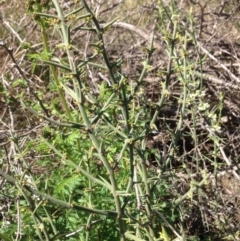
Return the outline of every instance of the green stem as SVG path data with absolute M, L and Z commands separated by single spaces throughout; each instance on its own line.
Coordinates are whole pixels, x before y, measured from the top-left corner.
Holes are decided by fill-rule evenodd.
M 211 175 L 210 173 L 208 174 L 204 176 L 203 175 L 203 180 L 200 182 L 193 185 L 191 185 L 190 190 L 182 196 L 178 198 L 178 199 L 174 201 L 174 204 L 178 205 L 179 204 L 186 199 L 187 199 L 194 194 L 192 193 L 194 192 L 200 187 L 204 185 L 205 185 L 205 184 L 210 176 Z
M 61 100 L 63 104 L 65 110 L 70 121 L 72 121 L 72 118 L 71 113 L 66 101 L 64 94 L 64 92 L 61 85 L 59 80 L 58 77 L 56 69 L 54 65 L 49 64 L 50 69 L 53 76 L 53 79 L 55 83 Z M 46 32 L 44 28 L 42 26 L 42 36 L 44 48 L 47 53 L 51 52 L 50 51 L 48 45 L 48 40 Z M 51 59 L 49 58 L 48 60 L 50 61 Z
M 155 125 L 156 119 L 158 118 L 160 111 L 163 105 L 166 98 L 166 96 L 168 92 L 168 86 L 170 85 L 172 72 L 172 66 L 174 55 L 175 42 L 176 42 L 177 27 L 178 25 L 176 20 L 174 23 L 174 28 L 170 42 L 170 47 L 169 60 L 167 68 L 167 73 L 166 78 L 162 85 L 162 92 L 161 97 L 157 105 L 157 108 L 150 123 L 150 127 L 156 126 Z
M 54 204 L 61 206 L 62 208 L 73 209 L 80 211 L 84 211 L 85 212 L 98 214 L 116 218 L 118 217 L 118 213 L 116 211 L 104 210 L 106 211 L 91 208 L 87 208 L 79 205 L 77 204 L 70 204 L 64 201 L 54 198 L 51 196 L 41 192 L 26 185 L 24 186 L 19 185 L 21 184 L 17 184 L 17 180 L 11 176 L 4 172 L 0 168 L 0 175 L 6 179 L 7 181 L 13 185 L 18 185 L 19 188 L 24 191 L 29 191 L 29 192 L 38 196 Z
M 176 131 L 175 132 L 175 148 L 178 144 L 178 140 L 179 141 L 181 135 L 181 131 L 183 123 L 183 119 L 185 115 L 186 102 L 187 98 L 187 85 L 189 81 L 187 74 L 188 67 L 187 64 L 187 57 L 184 53 L 183 68 L 184 72 L 183 73 L 183 81 L 182 79 L 183 87 L 183 93 L 182 108 L 181 108 L 179 120 Z M 185 54 L 187 51 L 187 34 L 185 34 L 184 44 L 184 48 L 183 50 Z M 181 68 L 182 67 L 179 63 L 179 67 Z
M 50 241 L 50 239 L 48 231 L 47 231 L 43 222 L 37 213 L 37 212 L 33 211 L 36 209 L 35 206 L 34 202 L 32 200 L 27 194 L 25 189 L 20 184 L 18 181 L 15 181 L 15 184 L 16 186 L 19 190 L 21 194 L 22 194 L 29 205 L 30 210 L 32 214 L 35 224 L 37 232 L 41 240 L 45 240 L 42 237 L 42 233 L 40 232 L 43 232 L 47 241 Z M 1 169 L 0 171 L 1 173 Z M 40 227 L 41 225 L 41 229 Z
M 117 82 L 115 76 L 114 77 L 113 66 L 110 62 L 108 57 L 104 42 L 103 35 L 104 30 L 101 27 L 97 19 L 89 7 L 85 0 L 82 0 L 82 3 L 87 12 L 91 15 L 92 20 L 96 28 L 95 30 L 97 34 L 99 42 L 100 42 L 99 47 L 101 50 L 102 55 L 105 63 L 107 67 L 108 73 L 112 82 L 112 84 L 115 84 Z

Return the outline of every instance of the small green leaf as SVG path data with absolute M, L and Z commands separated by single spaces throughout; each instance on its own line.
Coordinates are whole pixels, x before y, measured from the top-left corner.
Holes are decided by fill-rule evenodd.
M 142 239 L 137 237 L 138 236 L 136 236 L 132 234 L 134 232 L 130 232 L 129 231 L 125 232 L 125 235 L 128 239 L 136 241 L 146 241 Z
M 22 79 L 17 79 L 17 80 L 13 82 L 12 86 L 15 87 L 22 87 L 26 88 L 27 87 L 27 83 L 26 80 Z
M 12 240 L 3 234 L 0 233 L 0 238 L 4 241 L 12 241 Z

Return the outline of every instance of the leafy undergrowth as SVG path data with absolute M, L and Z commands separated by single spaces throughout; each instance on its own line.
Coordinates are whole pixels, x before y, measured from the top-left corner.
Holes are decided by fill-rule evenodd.
M 110 2 L 85 1 L 29 0 L 25 7 L 21 5 L 16 15 L 11 15 L 14 1 L 7 5 L 1 2 L 5 13 L 2 19 L 1 61 L 0 106 L 1 110 L 0 151 L 1 164 L 0 195 L 1 210 L 0 219 L 0 236 L 2 240 L 239 240 L 239 225 L 240 217 L 239 204 L 238 145 L 239 132 L 238 81 L 238 26 L 234 19 L 238 17 L 239 4 L 234 1 L 221 4 L 216 1 L 204 1 L 200 3 L 191 1 L 139 1 L 137 5 L 132 1 L 114 1 Z

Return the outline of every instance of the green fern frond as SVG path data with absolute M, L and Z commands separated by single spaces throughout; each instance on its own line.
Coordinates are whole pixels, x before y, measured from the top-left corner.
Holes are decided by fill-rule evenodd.
M 66 194 L 68 195 L 72 193 L 77 186 L 79 186 L 79 185 L 81 181 L 81 177 L 80 179 L 79 175 L 73 175 L 71 176 L 60 181 L 60 182 L 56 188 L 55 191 L 55 195 L 65 196 Z

